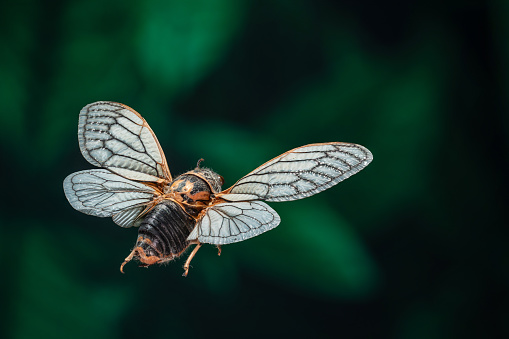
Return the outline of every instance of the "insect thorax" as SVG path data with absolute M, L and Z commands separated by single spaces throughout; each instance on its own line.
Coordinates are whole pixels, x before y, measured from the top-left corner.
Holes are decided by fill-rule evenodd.
M 165 192 L 175 200 L 180 203 L 187 206 L 202 207 L 208 206 L 214 194 L 221 191 L 222 177 L 208 168 L 196 168 L 196 169 L 183 174 L 177 177 L 174 181 L 170 183 Z

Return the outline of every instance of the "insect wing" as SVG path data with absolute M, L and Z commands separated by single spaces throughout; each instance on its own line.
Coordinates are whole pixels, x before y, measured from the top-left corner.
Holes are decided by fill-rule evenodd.
M 86 160 L 96 166 L 103 167 L 132 180 L 158 182 L 171 181 L 171 175 L 163 152 L 156 137 L 145 120 L 134 109 L 119 103 L 100 101 L 85 106 L 81 111 L 79 116 L 78 137 L 81 151 Z
M 136 182 L 130 180 L 104 169 L 95 169 L 76 172 L 66 177 L 63 184 L 65 194 L 71 206 L 77 210 L 86 214 L 101 217 L 113 217 L 114 222 L 123 227 L 130 227 L 135 225 L 135 222 L 139 215 L 145 210 L 145 206 L 151 202 L 158 193 L 153 189 L 146 185 Z
M 263 202 L 257 201 L 252 201 L 248 202 L 227 202 L 219 203 L 209 208 L 202 218 L 198 221 L 197 225 L 186 240 L 197 240 L 202 243 L 207 243 L 216 245 L 220 245 L 238 242 L 251 238 L 276 227 L 280 222 L 280 217 L 272 208 Z
M 278 201 L 290 201 L 304 198 L 320 192 L 346 179 L 366 167 L 372 160 L 372 153 L 364 147 L 356 144 L 336 142 L 331 143 L 315 144 L 300 147 L 289 151 L 271 160 L 240 179 L 237 183 L 223 193 L 220 197 L 229 201 L 244 201 L 255 200 Z

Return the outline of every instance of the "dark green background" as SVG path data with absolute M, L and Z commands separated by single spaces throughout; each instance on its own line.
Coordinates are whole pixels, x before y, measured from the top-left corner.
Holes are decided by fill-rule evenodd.
M 2 166 L 1 267 L 1 338 L 240 338 L 285 337 L 396 338 L 490 338 L 509 335 L 509 261 L 507 219 L 508 171 L 509 3 L 502 1 L 299 1 L 281 0 L 95 1 L 24 1 L 0 4 L 0 157 Z M 374 153 L 374 161 L 366 170 L 322 194 L 297 202 L 271 203 L 283 218 L 279 228 L 245 242 L 226 246 L 218 258 L 214 246 L 204 246 L 196 256 L 188 278 L 181 277 L 184 259 L 143 270 L 131 262 L 121 275 L 119 266 L 134 244 L 137 230 L 117 228 L 110 219 L 99 219 L 76 212 L 66 201 L 61 185 L 66 174 L 93 167 L 81 157 L 76 136 L 79 110 L 97 99 L 122 102 L 141 112 L 158 136 L 174 176 L 193 168 L 199 158 L 226 178 L 226 187 L 265 161 L 292 148 L 315 142 L 342 141 L 363 144 Z

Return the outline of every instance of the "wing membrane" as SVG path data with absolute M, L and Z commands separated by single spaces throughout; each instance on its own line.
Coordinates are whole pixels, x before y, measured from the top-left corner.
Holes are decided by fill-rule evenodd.
M 85 106 L 80 112 L 78 130 L 78 138 L 81 151 L 86 160 L 96 166 L 103 167 L 132 180 L 158 182 L 171 181 L 171 175 L 168 169 L 165 157 L 157 139 L 147 123 L 138 113 L 128 106 L 119 103 L 100 101 Z
M 240 179 L 237 183 L 227 190 L 220 197 L 229 201 L 244 201 L 255 200 L 278 201 L 290 201 L 304 198 L 320 192 L 346 179 L 366 167 L 372 160 L 372 153 L 364 147 L 357 144 L 334 142 L 333 143 L 313 144 L 291 150 L 271 160 Z
M 202 243 L 206 243 L 220 245 L 242 241 L 260 234 L 276 227 L 280 222 L 280 217 L 272 208 L 263 202 L 255 201 L 250 202 L 231 202 L 220 203 L 209 208 L 206 213 L 200 220 L 197 225 L 189 236 L 187 240 L 197 240 Z
M 76 172 L 68 176 L 64 181 L 64 192 L 71 206 L 77 210 L 86 214 L 101 217 L 113 217 L 114 222 L 123 227 L 129 227 L 133 226 L 136 219 L 144 210 L 146 205 L 149 204 L 158 193 L 153 189 L 141 183 L 135 182 L 110 172 L 104 169 L 95 169 Z

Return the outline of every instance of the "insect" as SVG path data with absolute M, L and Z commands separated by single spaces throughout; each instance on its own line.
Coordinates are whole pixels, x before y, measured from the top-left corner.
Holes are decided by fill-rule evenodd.
M 136 244 L 119 268 L 123 274 L 124 265 L 135 258 L 143 266 L 167 262 L 179 257 L 190 245 L 196 245 L 184 265 L 184 277 L 188 274 L 191 261 L 203 243 L 216 245 L 220 256 L 222 245 L 243 241 L 275 228 L 280 222 L 279 214 L 263 201 L 275 202 L 302 199 L 329 188 L 363 169 L 372 161 L 372 154 L 367 148 L 356 144 L 337 142 L 313 144 L 295 148 L 267 162 L 243 177 L 228 189 L 222 190 L 223 178 L 212 170 L 200 166 L 200 160 L 195 169 L 172 179 L 164 153 L 155 135 L 145 120 L 133 109 L 120 103 L 101 101 L 86 105 L 79 114 L 78 137 L 81 153 L 88 162 L 101 168 L 76 172 L 66 177 L 63 183 L 64 192 L 71 206 L 80 212 L 99 217 L 112 217 L 114 222 L 122 227 L 139 227 Z

